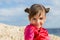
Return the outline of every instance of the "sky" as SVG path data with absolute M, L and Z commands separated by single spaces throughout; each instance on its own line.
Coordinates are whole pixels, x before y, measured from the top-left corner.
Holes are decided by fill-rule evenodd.
M 0 23 L 11 25 L 20 26 L 25 26 L 29 24 L 28 15 L 28 14 L 24 12 L 24 9 L 28 7 L 28 9 L 31 5 L 36 4 L 41 4 L 45 6 L 46 8 L 50 8 L 50 11 L 47 15 L 46 21 L 44 25 L 43 26 L 47 28 L 60 28 L 60 17 L 59 19 L 60 15 L 60 0 L 0 0 Z

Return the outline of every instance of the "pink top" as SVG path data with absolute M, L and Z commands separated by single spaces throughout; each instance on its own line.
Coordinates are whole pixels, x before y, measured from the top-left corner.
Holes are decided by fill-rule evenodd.
M 48 31 L 45 29 L 41 27 L 39 29 L 35 27 L 37 26 L 35 26 L 31 24 L 27 26 L 26 27 L 24 31 L 24 40 L 50 40 L 49 36 L 48 35 Z

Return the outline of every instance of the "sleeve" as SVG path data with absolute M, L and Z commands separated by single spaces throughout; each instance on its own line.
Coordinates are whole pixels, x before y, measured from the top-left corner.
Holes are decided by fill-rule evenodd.
M 24 34 L 24 40 L 33 40 L 34 36 L 34 32 L 32 28 L 26 28 Z
M 42 32 L 40 34 L 40 38 L 41 36 L 42 40 L 50 40 L 50 38 L 48 34 L 48 31 L 46 30 L 41 30 Z

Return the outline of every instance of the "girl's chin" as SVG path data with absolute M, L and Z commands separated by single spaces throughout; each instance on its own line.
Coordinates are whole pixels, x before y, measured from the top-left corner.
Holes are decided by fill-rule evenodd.
M 41 25 L 34 25 L 37 26 L 39 28 L 43 26 Z
M 32 24 L 38 27 L 42 27 L 41 23 L 40 25 Z

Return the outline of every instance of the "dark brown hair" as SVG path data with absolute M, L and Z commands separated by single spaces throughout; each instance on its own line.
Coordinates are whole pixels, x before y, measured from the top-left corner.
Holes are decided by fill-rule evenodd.
M 39 4 L 34 4 L 29 8 L 25 8 L 27 9 L 23 10 L 29 14 L 29 18 L 31 18 L 39 12 L 40 9 L 41 11 L 45 10 L 45 14 L 48 13 L 50 8 L 45 8 L 43 5 Z

